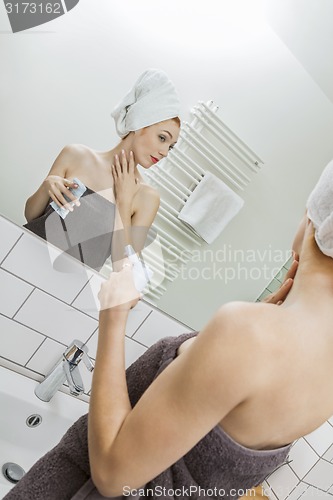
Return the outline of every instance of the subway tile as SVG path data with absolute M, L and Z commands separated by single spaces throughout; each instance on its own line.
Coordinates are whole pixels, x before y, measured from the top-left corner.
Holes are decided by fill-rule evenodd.
M 311 486 L 304 492 L 304 493 L 300 498 L 300 500 L 316 500 L 314 499 L 321 500 L 332 500 L 332 496 L 331 495 Z
M 286 275 L 288 271 L 288 269 L 284 267 L 281 267 L 281 268 L 275 276 L 275 278 L 281 286 L 282 281 L 283 282 Z
M 129 314 L 126 326 L 126 335 L 130 337 L 134 334 L 139 327 L 146 319 L 153 310 L 149 305 L 142 301 L 139 301 L 135 307 L 131 309 Z
M 298 478 L 291 468 L 287 465 L 282 465 L 277 471 L 272 474 L 266 479 L 268 484 L 279 500 L 285 500 L 292 491 L 296 487 L 299 482 Z
M 93 358 L 95 359 L 96 357 L 97 348 L 98 338 L 98 330 L 96 330 L 86 343 L 86 344 L 88 348 L 88 355 Z
M 333 463 L 333 444 L 332 444 L 325 454 L 323 456 L 324 459 L 332 463 Z
M 57 363 L 61 357 L 66 348 L 65 346 L 51 339 L 46 338 L 46 339 L 33 356 L 26 365 L 26 367 L 39 373 L 45 376 L 53 367 Z
M 29 359 L 40 345 L 45 337 L 37 332 L 31 330 L 25 326 L 21 325 L 15 321 L 0 315 L 0 355 L 17 363 L 24 365 Z
M 0 313 L 5 315 L 11 317 L 15 314 L 23 302 L 33 290 L 33 287 L 15 276 L 7 272 L 0 268 L 0 295 L 1 299 L 0 304 Z
M 257 300 L 259 302 L 263 301 L 267 296 L 271 294 L 271 292 L 266 288 L 259 296 Z
M 306 491 L 309 487 L 308 485 L 302 482 L 300 482 L 287 498 L 287 500 L 299 500 L 304 492 L 306 492 Z
M 147 350 L 146 347 L 145 347 L 130 339 L 126 337 L 125 340 L 125 362 L 126 368 L 128 367 Z
M 131 339 L 125 336 L 125 360 L 126 368 L 131 365 L 134 361 L 146 351 L 146 347 Z M 93 336 L 89 340 L 87 343 L 88 351 L 89 356 L 95 359 L 96 357 L 97 346 L 98 336 L 98 332 L 95 332 Z
M 271 292 L 272 293 L 279 289 L 281 285 L 281 282 L 274 278 L 267 286 L 267 290 Z
M 16 320 L 36 330 L 53 339 L 68 345 L 72 340 L 76 338 L 85 342 L 97 327 L 97 321 L 74 309 L 70 306 L 39 290 L 35 289 L 18 313 L 15 317 Z
M 99 314 L 99 305 L 98 294 L 100 290 L 102 284 L 106 280 L 101 276 L 93 275 L 86 285 L 72 303 L 73 306 L 77 308 L 98 320 Z
M 289 257 L 285 263 L 283 267 L 286 267 L 284 268 L 289 269 L 294 259 L 292 252 L 291 253 Z
M 315 465 L 303 479 L 304 482 L 321 489 L 325 491 L 331 487 L 333 483 L 333 464 L 321 459 Z
M 154 309 L 152 312 L 136 332 L 133 337 L 136 340 L 149 347 L 150 346 L 160 339 L 167 336 L 177 336 L 183 333 L 193 331 L 192 329 L 161 313 Z
M 0 232 L 1 236 L 0 241 L 0 263 L 2 261 L 23 233 L 23 229 L 11 222 L 4 218 L 0 214 Z
M 333 427 L 327 422 L 326 422 L 311 433 L 305 436 L 306 442 L 307 440 L 319 456 L 322 456 L 327 450 L 333 442 Z
M 301 480 L 315 464 L 319 459 L 318 455 L 317 455 L 306 441 L 301 437 L 292 448 L 289 454 L 289 459 L 293 461 L 289 464 L 292 469 Z
M 93 274 L 91 271 L 75 259 L 61 253 L 62 252 L 35 235 L 26 232 L 11 252 L 3 262 L 2 267 L 32 284 L 37 287 L 44 290 L 58 298 L 66 302 L 71 303 Z M 67 272 L 62 272 L 54 269 L 52 262 L 58 255 L 62 255 L 63 262 L 68 264 Z
M 152 308 L 140 300 L 137 305 L 132 309 L 130 310 L 129 315 L 127 321 L 125 332 L 127 337 L 132 336 L 142 323 L 148 316 L 151 312 Z M 98 340 L 98 330 L 87 343 L 91 357 L 96 357 L 97 344 Z

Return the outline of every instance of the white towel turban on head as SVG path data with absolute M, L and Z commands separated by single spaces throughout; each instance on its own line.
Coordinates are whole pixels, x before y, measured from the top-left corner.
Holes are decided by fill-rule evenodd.
M 315 239 L 322 253 L 333 258 L 333 160 L 328 163 L 309 197 L 306 205 L 308 218 L 312 221 L 315 231 Z
M 114 118 L 117 132 L 120 137 L 125 137 L 128 133 L 165 120 L 178 116 L 180 109 L 180 102 L 175 87 L 164 71 L 156 69 L 148 69 L 140 76 L 133 87 L 110 114 Z

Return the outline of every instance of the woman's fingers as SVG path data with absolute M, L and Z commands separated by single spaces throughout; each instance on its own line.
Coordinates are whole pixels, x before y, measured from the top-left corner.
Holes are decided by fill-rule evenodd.
M 283 283 L 277 291 L 267 296 L 263 301 L 263 302 L 272 304 L 276 304 L 281 305 L 281 304 L 286 298 L 293 284 L 293 280 L 294 279 L 290 278 Z
M 288 278 L 275 293 L 274 296 L 274 303 L 282 302 L 285 300 L 291 289 L 293 284 L 293 280 L 292 278 Z
M 285 280 L 283 281 L 289 280 L 287 279 L 291 278 L 293 279 L 295 277 L 298 267 L 298 260 L 294 259 L 285 277 Z
M 80 203 L 78 199 L 68 188 L 74 188 L 74 186 L 78 187 L 78 185 L 73 182 L 66 179 L 64 179 L 64 181 L 63 185 L 60 185 L 59 188 L 62 193 L 71 200 L 78 206 L 80 206 Z
M 125 150 L 122 150 L 120 156 L 117 154 L 115 154 L 114 159 L 114 164 L 116 173 L 119 177 L 121 174 L 125 174 L 128 173 L 134 175 L 135 169 L 134 153 L 131 150 L 129 154 L 129 158 L 128 160 L 126 154 Z
M 294 281 L 295 276 L 297 272 L 298 266 L 298 256 L 293 252 L 294 259 L 286 275 L 282 284 L 279 289 L 275 292 L 267 296 L 263 301 L 263 302 L 280 305 L 283 303 L 289 293 Z
M 122 150 L 121 153 L 121 158 L 122 172 L 125 173 L 123 172 L 127 173 L 128 171 L 128 164 L 126 154 L 124 150 Z
M 60 189 L 56 189 L 54 193 L 60 202 L 61 202 L 62 206 L 70 211 L 73 211 L 73 207 L 71 205 L 64 197 Z M 66 196 L 68 196 L 67 194 L 68 190 L 66 188 Z
M 129 162 L 128 166 L 128 170 L 129 174 L 133 175 L 134 177 L 135 171 L 135 167 L 134 156 L 133 151 L 130 151 Z
M 120 163 L 119 156 L 116 154 L 114 157 L 114 164 L 116 176 L 119 178 L 123 172 L 122 169 L 122 167 Z
M 62 207 L 62 204 L 61 203 L 56 197 L 50 189 L 48 192 L 48 193 L 51 199 L 60 207 Z
M 69 188 L 75 189 L 78 187 L 78 183 L 77 185 L 74 181 L 67 180 L 69 179 L 64 178 L 64 185 Z

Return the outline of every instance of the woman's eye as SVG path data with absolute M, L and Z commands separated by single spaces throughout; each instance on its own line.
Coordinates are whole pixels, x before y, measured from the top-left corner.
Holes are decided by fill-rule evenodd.
M 171 145 L 169 148 L 169 150 L 172 150 L 174 147 L 174 145 Z
M 166 139 L 165 136 L 161 135 L 158 137 L 163 141 L 161 142 L 165 142 Z

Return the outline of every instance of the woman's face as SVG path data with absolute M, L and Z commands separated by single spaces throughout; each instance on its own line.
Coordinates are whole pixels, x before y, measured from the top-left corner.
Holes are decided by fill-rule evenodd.
M 132 148 L 136 162 L 145 168 L 149 168 L 167 155 L 177 141 L 180 132 L 180 128 L 174 120 L 170 119 L 144 128 L 134 132 Z

